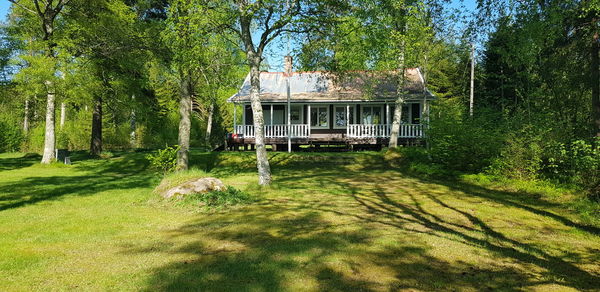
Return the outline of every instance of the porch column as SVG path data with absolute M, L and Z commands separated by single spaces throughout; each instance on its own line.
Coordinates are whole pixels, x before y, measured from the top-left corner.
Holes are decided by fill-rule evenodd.
M 350 106 L 348 103 L 346 106 L 346 127 L 347 131 L 346 135 L 349 135 L 350 127 Z
M 385 132 L 385 136 L 390 136 L 390 113 L 389 108 L 390 110 L 389 103 L 386 102 L 385 106 L 386 108 L 386 121 Z
M 234 113 L 233 112 L 234 117 L 233 118 L 234 128 L 233 133 L 236 134 L 237 134 L 237 104 L 235 103 L 233 103 L 233 107 Z
M 271 104 L 270 107 L 270 125 L 273 125 L 273 104 Z
M 241 123 L 242 125 L 246 125 L 246 109 L 244 104 L 242 104 L 243 114 L 243 121 Z
M 312 105 L 308 104 L 307 115 L 308 115 L 307 119 L 308 123 L 308 134 L 310 138 L 311 132 L 311 106 Z
M 390 104 L 386 102 L 385 106 L 386 108 L 386 124 L 389 125 L 390 123 L 389 105 Z

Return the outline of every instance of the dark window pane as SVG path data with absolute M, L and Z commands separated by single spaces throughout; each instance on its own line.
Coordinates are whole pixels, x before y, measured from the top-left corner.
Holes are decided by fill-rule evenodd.
M 420 122 L 421 111 L 419 103 L 413 103 L 412 106 L 411 111 L 412 109 L 412 123 L 415 124 L 419 124 Z

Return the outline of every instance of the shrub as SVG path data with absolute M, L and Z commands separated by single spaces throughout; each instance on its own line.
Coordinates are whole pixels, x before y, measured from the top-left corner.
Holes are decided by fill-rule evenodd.
M 189 204 L 209 207 L 221 207 L 232 206 L 247 203 L 253 201 L 252 196 L 229 185 L 225 191 L 214 191 L 202 194 L 194 194 L 186 196 L 182 202 L 184 204 Z
M 533 126 L 524 126 L 521 130 L 507 134 L 498 158 L 495 158 L 486 172 L 496 175 L 502 175 L 510 178 L 523 179 L 535 179 L 543 167 L 542 162 L 543 151 L 542 140 L 542 136 L 535 133 Z
M 595 186 L 600 180 L 600 141 L 597 140 L 593 143 L 589 143 L 583 140 L 576 140 L 567 145 L 558 142 L 550 143 L 545 150 L 544 165 L 545 174 L 549 177 L 553 178 L 565 183 L 573 183 L 589 187 Z
M 4 119 L 0 119 L 0 152 L 14 152 L 19 151 L 23 140 L 22 130 L 20 128 L 16 123 L 12 123 Z
M 500 132 L 492 126 L 487 126 L 482 118 L 477 119 L 447 118 L 443 118 L 433 120 L 428 131 L 431 159 L 435 162 L 440 164 L 450 170 L 477 172 L 490 165 L 491 161 L 499 155 L 502 143 L 502 136 Z
M 150 154 L 146 156 L 150 163 L 152 167 L 161 171 L 165 174 L 172 172 L 176 169 L 177 163 L 177 154 L 180 149 L 178 145 L 174 146 L 169 146 L 164 149 L 160 149 L 154 154 Z

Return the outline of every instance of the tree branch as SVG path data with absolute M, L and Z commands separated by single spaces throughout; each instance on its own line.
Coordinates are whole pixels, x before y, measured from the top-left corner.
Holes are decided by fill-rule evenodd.
M 16 0 L 7 0 L 10 2 L 19 7 L 27 12 L 34 14 L 34 15 L 37 14 L 35 11 L 21 4 Z

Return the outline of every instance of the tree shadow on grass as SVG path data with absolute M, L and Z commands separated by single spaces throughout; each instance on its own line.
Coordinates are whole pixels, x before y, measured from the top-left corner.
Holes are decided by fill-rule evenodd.
M 15 158 L 0 158 L 0 171 L 6 171 L 15 170 L 28 167 L 40 162 L 42 156 L 35 154 L 27 154 L 23 156 Z
M 485 269 L 476 270 L 464 263 L 452 264 L 428 255 L 428 246 L 402 240 L 402 235 L 396 238 L 401 244 L 381 249 L 371 248 L 378 236 L 375 230 L 367 227 L 359 228 L 342 223 L 336 224 L 323 217 L 323 211 L 302 204 L 283 205 L 274 203 L 250 210 L 204 217 L 166 234 L 173 242 L 162 244 L 168 247 L 159 251 L 167 256 L 175 256 L 184 258 L 151 271 L 152 275 L 144 291 L 282 291 L 309 290 L 332 291 L 365 291 L 411 289 L 435 290 L 450 287 L 457 289 L 472 289 L 482 287 L 480 274 L 486 275 L 492 286 L 518 287 L 527 280 L 518 271 L 508 267 L 493 270 Z M 147 248 L 129 248 L 124 249 L 124 254 L 156 252 Z M 311 206 L 322 205 L 318 201 L 307 202 Z M 185 244 L 177 246 L 180 238 L 186 238 Z
M 166 256 L 176 256 L 177 260 L 151 271 L 152 275 L 146 287 L 148 291 L 176 291 L 183 290 L 206 291 L 270 291 L 293 290 L 362 291 L 412 289 L 431 290 L 497 290 L 516 291 L 542 285 L 558 285 L 584 290 L 592 290 L 600 286 L 600 278 L 595 274 L 575 264 L 594 265 L 593 259 L 581 255 L 581 249 L 563 257 L 555 254 L 562 252 L 540 242 L 532 243 L 496 230 L 488 217 L 475 215 L 457 202 L 429 192 L 427 186 L 447 186 L 452 196 L 470 198 L 497 204 L 507 209 L 514 208 L 550 219 L 560 224 L 595 234 L 593 230 L 545 209 L 559 207 L 554 203 L 522 197 L 530 194 L 503 192 L 467 185 L 458 186 L 448 181 L 432 182 L 413 176 L 408 183 L 422 184 L 415 194 L 399 192 L 393 188 L 403 174 L 380 165 L 369 170 L 351 170 L 345 162 L 335 163 L 306 160 L 295 161 L 283 156 L 271 159 L 278 188 L 296 194 L 300 191 L 312 191 L 315 195 L 296 196 L 292 199 L 277 198 L 238 210 L 202 216 L 182 227 L 164 234 L 163 248 L 158 251 Z M 498 264 L 473 265 L 473 259 L 448 261 L 432 254 L 434 248 L 424 237 L 439 238 L 440 242 L 449 241 L 466 247 L 466 252 L 489 254 Z M 125 254 L 158 252 L 146 247 L 124 247 Z M 379 243 L 384 240 L 396 242 L 390 245 Z
M 594 289 L 600 286 L 600 277 L 581 268 L 561 257 L 555 255 L 551 248 L 541 247 L 544 243 L 533 245 L 508 237 L 493 228 L 483 219 L 457 207 L 432 194 L 426 189 L 417 190 L 418 194 L 390 192 L 393 187 L 388 187 L 395 182 L 394 174 L 401 174 L 375 171 L 371 174 L 347 172 L 346 177 L 351 177 L 354 183 L 350 183 L 346 180 L 341 180 L 339 174 L 323 173 L 308 175 L 308 180 L 319 179 L 319 184 L 336 185 L 350 193 L 354 200 L 364 209 L 368 210 L 369 215 L 345 211 L 339 208 L 326 208 L 321 211 L 334 213 L 340 216 L 352 216 L 365 223 L 377 223 L 396 228 L 400 232 L 426 233 L 474 247 L 480 247 L 502 258 L 507 258 L 525 265 L 533 265 L 546 272 L 543 277 L 549 279 L 545 283 L 554 283 L 580 289 Z M 548 218 L 560 224 L 598 236 L 597 227 L 578 224 L 565 217 L 544 209 L 550 206 L 557 207 L 551 203 L 533 199 L 532 194 L 514 193 L 487 189 L 479 186 L 443 181 L 427 181 L 427 185 L 443 185 L 448 187 L 450 191 L 469 198 L 477 198 L 496 203 L 507 208 L 517 208 L 530 213 Z M 296 188 L 296 182 L 306 178 L 305 174 L 280 179 L 278 183 L 284 187 Z M 521 275 L 514 288 L 541 284 L 543 281 L 524 280 L 525 276 Z M 587 264 L 593 264 L 593 257 L 571 254 L 564 256 L 581 261 L 577 264 L 585 264 L 581 258 L 587 258 Z M 423 199 L 434 203 L 437 212 L 428 211 L 422 205 Z M 442 210 L 452 213 L 461 219 L 449 218 L 439 215 Z M 425 182 L 417 177 L 411 177 L 421 184 Z M 490 283 L 490 287 L 505 287 Z M 411 203 L 404 201 L 409 196 Z
M 74 176 L 64 175 L 36 177 L 30 177 L 11 183 L 0 184 L 0 211 L 24 206 L 44 201 L 55 200 L 68 195 L 76 195 L 81 196 L 90 195 L 109 190 L 121 190 L 151 186 L 153 175 L 146 171 L 147 163 L 142 154 L 138 155 L 129 155 L 113 159 L 91 159 L 85 156 L 78 157 L 77 162 L 72 166 L 63 166 L 55 169 L 59 170 L 71 167 L 86 174 Z M 54 166 L 46 166 L 50 169 Z M 47 171 L 46 168 L 39 171 Z

